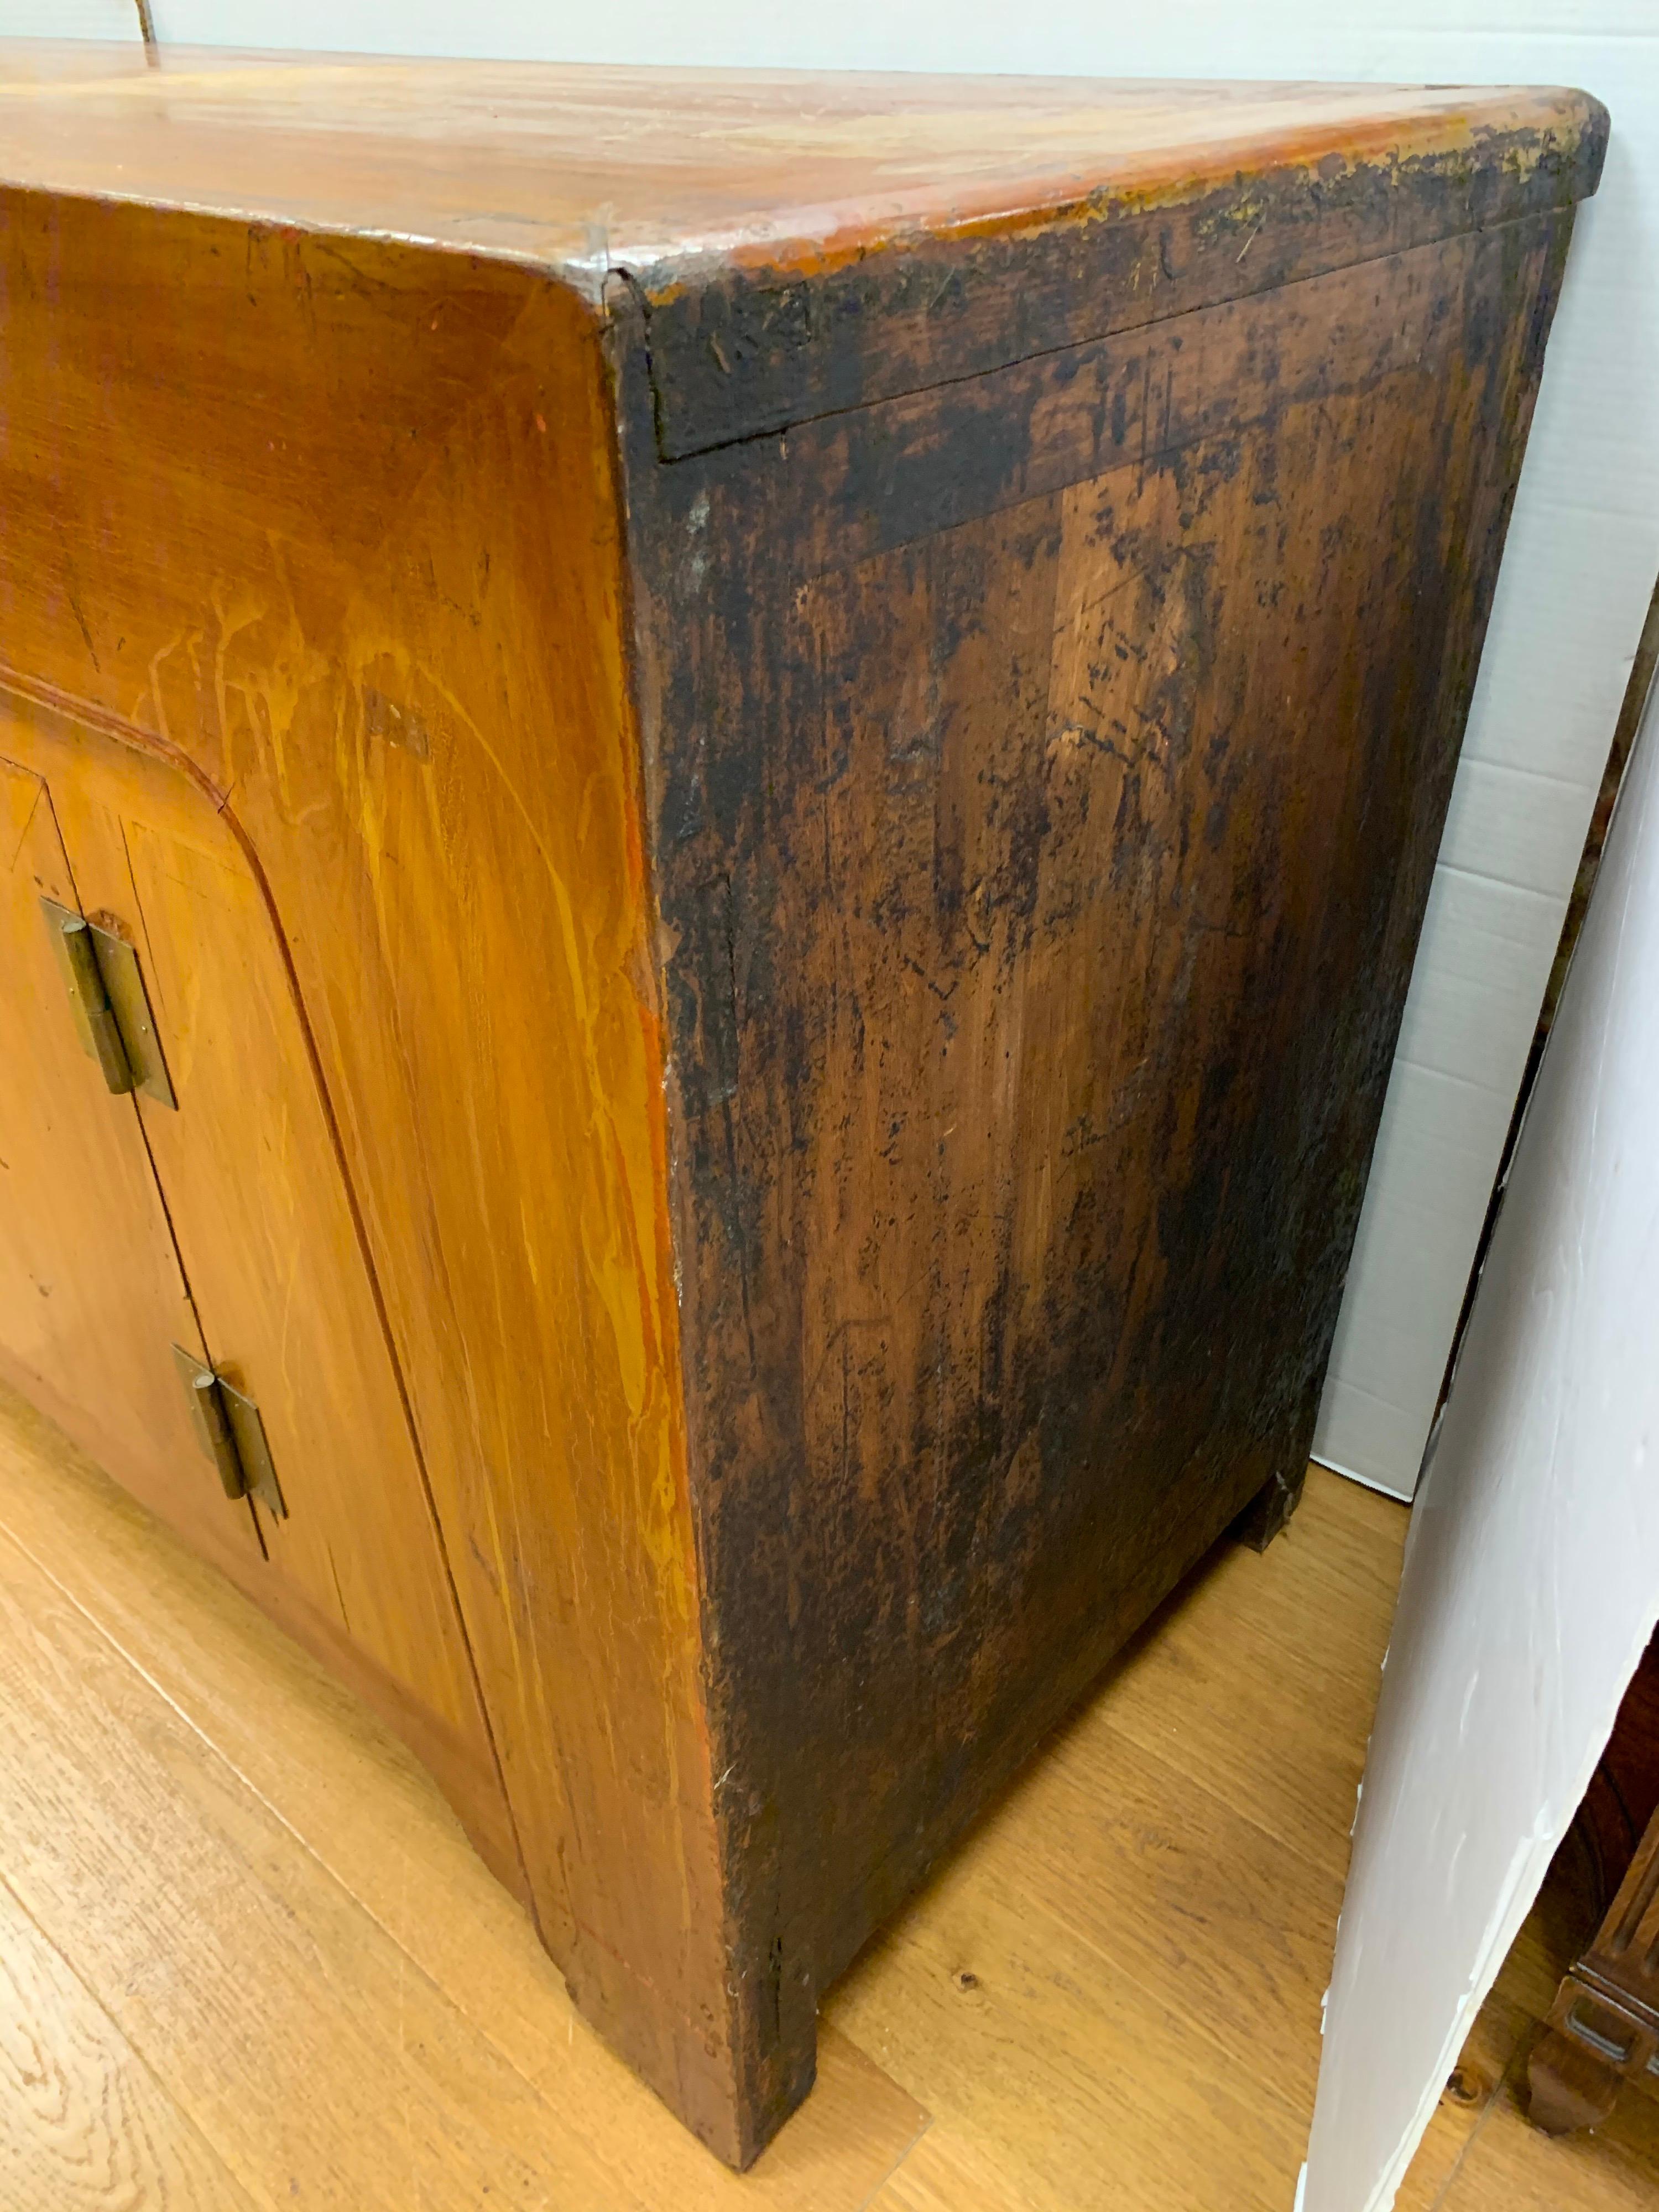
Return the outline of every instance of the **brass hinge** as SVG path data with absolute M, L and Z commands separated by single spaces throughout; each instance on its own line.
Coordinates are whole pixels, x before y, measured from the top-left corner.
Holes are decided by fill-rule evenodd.
M 168 1107 L 177 1107 L 136 951 L 116 933 L 94 924 L 45 896 L 40 902 L 60 960 L 78 1030 L 86 1050 L 98 1060 L 109 1090 L 118 1094 L 137 1089 Z
M 199 1439 L 217 1470 L 228 1498 L 252 1495 L 277 1519 L 288 1518 L 288 1510 L 257 1404 L 193 1354 L 175 1344 L 172 1352 L 186 1389 Z

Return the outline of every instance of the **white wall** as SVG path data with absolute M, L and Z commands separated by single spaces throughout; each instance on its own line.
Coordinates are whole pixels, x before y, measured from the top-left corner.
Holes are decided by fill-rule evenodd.
M 40 38 L 79 37 L 137 44 L 140 38 L 140 21 L 135 0 L 0 0 L 0 35 Z
M 850 0 L 786 9 L 773 0 L 620 0 L 605 9 L 544 0 L 153 0 L 161 40 L 667 63 L 1486 82 L 1568 81 L 1598 93 L 1613 110 L 1615 136 L 1602 194 L 1582 219 L 1386 1112 L 1316 1445 L 1319 1457 L 1378 1486 L 1410 1496 L 1590 808 L 1659 558 L 1659 6 L 1642 0 L 1164 0 L 1157 8 L 1087 1 Z M 0 25 L 9 9 L 38 9 L 39 0 L 0 0 Z
M 1659 1608 L 1659 714 L 1650 713 L 1609 838 L 1606 860 L 1520 1144 L 1443 1427 L 1412 1525 L 1401 1592 L 1361 1801 L 1336 1955 L 1306 2185 L 1306 2212 L 1385 2212 L 1460 2046 L 1582 1796 Z
M 1460 1303 L 1631 659 L 1659 563 L 1659 8 L 1647 9 L 1640 36 L 1492 40 L 1486 67 L 1578 81 L 1606 98 L 1615 120 L 1605 182 L 1580 222 L 1400 1045 L 1315 1448 L 1320 1458 L 1406 1497 L 1412 1492 Z M 1473 41 L 1442 41 L 1460 74 L 1476 66 Z

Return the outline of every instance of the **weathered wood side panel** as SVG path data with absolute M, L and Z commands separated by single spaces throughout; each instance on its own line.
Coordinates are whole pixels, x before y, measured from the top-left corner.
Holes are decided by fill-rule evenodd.
M 738 1969 L 760 2047 L 808 2034 L 811 1997 L 1251 1494 L 1304 1458 L 1566 245 L 1570 217 L 1543 216 L 826 422 L 664 466 L 642 398 L 634 416 L 629 495 L 647 573 L 641 684 L 670 1017 L 686 1385 Z
M 1462 145 L 1413 151 L 1408 134 L 1384 169 L 1376 143 L 1336 155 L 1324 135 L 1302 150 L 1281 143 L 1269 168 L 1243 154 L 1237 168 L 1202 191 L 1176 165 L 1164 190 L 1096 188 L 1032 228 L 1029 216 L 963 224 L 957 234 L 892 238 L 904 250 L 806 256 L 799 265 L 769 266 L 749 255 L 703 282 L 668 282 L 678 272 L 653 270 L 647 286 L 659 450 L 671 459 L 1010 363 L 1531 215 L 1567 209 L 1595 188 L 1605 152 L 1608 118 L 1599 104 L 1581 95 L 1548 95 L 1502 131 L 1482 125 Z

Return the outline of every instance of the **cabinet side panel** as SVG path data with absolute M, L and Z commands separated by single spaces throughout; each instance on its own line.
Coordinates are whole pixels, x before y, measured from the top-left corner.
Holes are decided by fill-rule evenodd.
M 732 1848 L 749 1972 L 775 1954 L 802 1987 L 832 1975 L 1256 1490 L 1304 1460 L 1563 260 L 1571 216 L 1530 219 L 706 457 L 660 465 L 640 423 L 630 492 L 654 551 L 645 637 L 656 669 L 647 729 L 674 1056 L 688 1413 L 704 1544 L 716 1719 L 733 1776 Z
M 665 1184 L 662 1051 L 647 936 L 637 763 L 621 652 L 622 562 L 612 411 L 596 323 L 573 298 L 526 271 L 352 237 L 315 238 L 143 210 L 12 197 L 3 235 L 0 605 L 21 681 L 185 756 L 231 799 L 284 933 L 358 1194 L 544 1935 L 587 2010 L 716 2149 L 744 2155 L 733 2115 L 710 1762 L 703 1722 Z

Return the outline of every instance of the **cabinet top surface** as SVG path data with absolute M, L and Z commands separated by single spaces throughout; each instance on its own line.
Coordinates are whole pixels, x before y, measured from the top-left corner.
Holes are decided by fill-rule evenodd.
M 1221 182 L 1292 168 L 1316 175 L 1433 161 L 1516 168 L 1571 157 L 1606 128 L 1602 111 L 1583 94 L 1554 89 L 693 70 L 164 49 L 148 61 L 137 46 L 0 40 L 0 182 L 48 192 L 137 201 L 299 226 L 400 236 L 555 269 L 591 291 L 615 267 L 659 285 L 678 270 L 725 263 L 820 267 L 907 236 L 1011 229 L 1195 198 Z

